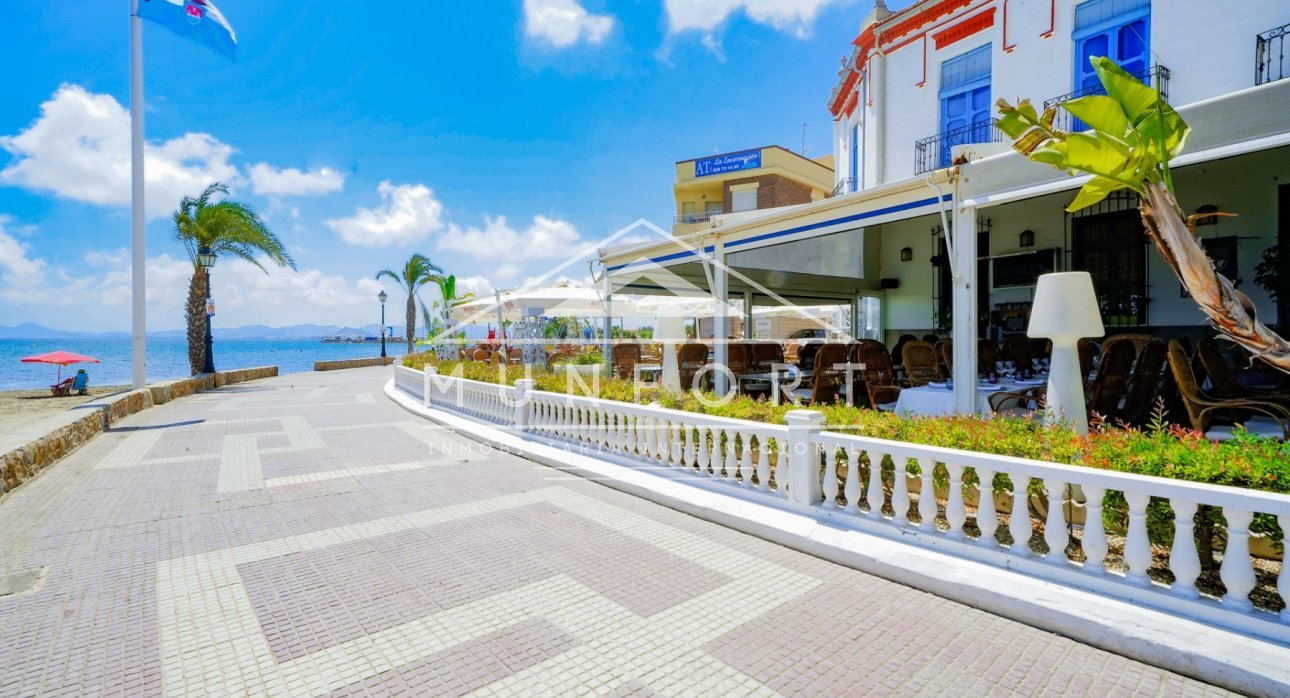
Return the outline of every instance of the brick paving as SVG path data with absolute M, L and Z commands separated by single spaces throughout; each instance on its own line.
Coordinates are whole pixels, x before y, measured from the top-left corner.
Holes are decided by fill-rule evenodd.
M 37 588 L 0 598 L 0 695 L 553 695 L 1208 695 L 1218 689 L 1048 633 L 762 541 L 511 456 L 485 451 L 392 405 L 381 393 L 388 368 L 283 376 L 182 400 L 132 416 L 0 502 L 0 575 L 42 571 Z

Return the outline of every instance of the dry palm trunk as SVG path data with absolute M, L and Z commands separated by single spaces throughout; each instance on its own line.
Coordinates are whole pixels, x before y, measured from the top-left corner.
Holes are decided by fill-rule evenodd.
M 414 353 L 416 311 L 415 298 L 414 294 L 409 294 L 407 302 L 405 331 L 407 344 L 407 352 L 409 355 Z
M 1257 319 L 1256 309 L 1245 294 L 1237 290 L 1229 279 L 1218 273 L 1203 247 L 1187 224 L 1174 196 L 1162 182 L 1146 183 L 1147 195 L 1140 208 L 1146 231 L 1162 255 L 1217 330 L 1272 366 L 1290 374 L 1290 343 Z
M 195 265 L 191 277 L 185 309 L 186 333 L 191 373 L 195 375 L 201 372 L 205 364 L 205 311 L 206 299 L 205 276 L 202 269 Z

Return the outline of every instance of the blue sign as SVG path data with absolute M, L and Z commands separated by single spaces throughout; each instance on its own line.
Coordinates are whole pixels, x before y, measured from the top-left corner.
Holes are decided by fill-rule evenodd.
M 743 170 L 760 168 L 762 164 L 762 153 L 760 149 L 756 149 L 695 160 L 694 165 L 695 177 L 701 177 Z

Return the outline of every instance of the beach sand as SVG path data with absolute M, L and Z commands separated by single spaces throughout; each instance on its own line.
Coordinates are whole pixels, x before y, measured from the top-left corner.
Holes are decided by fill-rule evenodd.
M 13 433 L 19 429 L 49 418 L 74 407 L 105 395 L 126 390 L 128 386 L 91 386 L 88 395 L 73 395 L 65 397 L 52 397 L 48 389 L 12 391 L 0 391 L 0 435 Z

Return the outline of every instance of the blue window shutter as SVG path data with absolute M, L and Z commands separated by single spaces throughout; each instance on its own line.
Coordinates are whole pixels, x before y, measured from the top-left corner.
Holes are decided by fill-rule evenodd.
M 947 167 L 951 161 L 951 148 L 957 145 L 990 141 L 991 95 L 991 45 L 987 44 L 942 63 L 940 94 L 941 105 L 940 114 L 941 133 L 955 132 L 949 136 L 943 136 L 940 141 L 939 167 Z
M 1089 57 L 1102 56 L 1110 57 L 1129 73 L 1141 76 L 1151 67 L 1150 48 L 1150 0 L 1090 0 L 1075 7 L 1075 29 L 1072 37 L 1076 48 L 1074 74 L 1075 89 L 1097 88 L 1100 84 L 1089 63 Z

